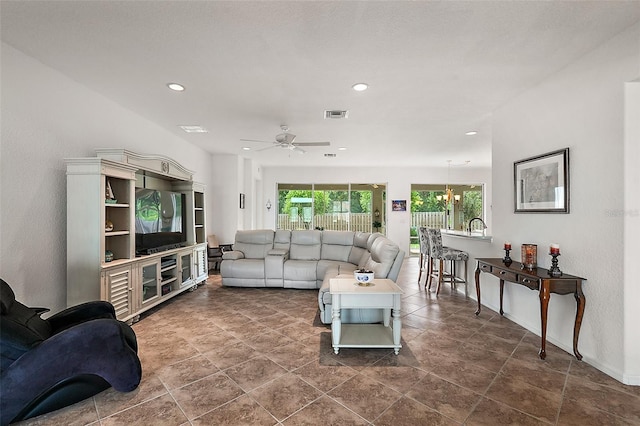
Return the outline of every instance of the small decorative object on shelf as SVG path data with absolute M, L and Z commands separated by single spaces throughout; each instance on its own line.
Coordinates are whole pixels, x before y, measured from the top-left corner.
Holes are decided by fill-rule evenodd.
M 110 200 L 115 200 L 115 197 L 112 189 L 110 180 L 108 178 L 106 181 L 106 186 L 105 201 L 109 203 L 113 203 L 116 201 L 112 201 Z
M 557 258 L 560 254 L 560 246 L 557 244 L 551 244 L 550 249 L 550 253 L 549 253 L 552 257 L 552 265 L 548 272 L 550 276 L 557 277 L 564 275 L 558 266 L 558 260 Z
M 504 243 L 505 257 L 503 258 L 503 262 L 506 266 L 510 266 L 512 262 L 512 260 L 510 257 L 511 244 L 510 242 L 506 242 Z
M 109 220 L 107 220 L 105 224 L 105 231 L 108 232 L 113 231 L 114 227 L 113 223 Z
M 537 268 L 537 245 L 533 244 L 523 244 L 521 247 L 521 258 L 522 268 L 530 270 Z
M 114 257 L 114 255 L 112 251 L 110 250 L 106 250 L 105 253 L 105 262 L 109 262 L 113 261 Z

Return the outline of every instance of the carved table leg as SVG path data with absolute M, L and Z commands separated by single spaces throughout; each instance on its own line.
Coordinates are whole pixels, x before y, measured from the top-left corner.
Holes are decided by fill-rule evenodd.
M 337 346 L 340 342 L 341 332 L 340 304 L 340 296 L 333 295 L 332 320 L 331 331 L 332 329 L 332 341 L 335 355 L 339 353 L 339 347 Z
M 400 295 L 394 295 L 394 306 L 392 312 L 392 324 L 393 342 L 395 346 L 394 351 L 395 355 L 399 355 L 401 336 L 401 318 L 400 307 L 401 303 L 400 299 Z
M 503 302 L 504 284 L 504 280 L 502 279 L 501 278 L 499 282 L 500 288 L 500 308 L 499 312 L 502 317 L 503 314 Z
M 475 313 L 477 315 L 479 315 L 481 311 L 481 307 L 480 286 L 480 281 L 479 276 L 480 278 L 480 270 L 479 263 L 475 271 L 475 280 L 477 299 L 477 309 Z
M 576 291 L 574 295 L 577 303 L 577 308 L 575 321 L 574 325 L 573 348 L 575 356 L 578 360 L 582 360 L 582 356 L 578 350 L 578 340 L 583 316 L 586 302 L 586 299 L 581 289 L 581 283 L 579 280 L 576 285 Z
M 540 289 L 539 298 L 540 296 L 541 320 L 541 348 L 539 352 L 540 358 L 544 360 L 546 357 L 546 336 L 547 318 L 548 306 L 550 295 L 549 282 L 543 279 Z

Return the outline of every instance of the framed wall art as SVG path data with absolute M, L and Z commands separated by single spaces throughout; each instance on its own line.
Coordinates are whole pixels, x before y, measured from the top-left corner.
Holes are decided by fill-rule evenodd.
M 514 189 L 515 213 L 569 213 L 569 148 L 559 150 L 514 162 Z
M 392 211 L 406 211 L 406 200 L 393 200 L 392 203 Z

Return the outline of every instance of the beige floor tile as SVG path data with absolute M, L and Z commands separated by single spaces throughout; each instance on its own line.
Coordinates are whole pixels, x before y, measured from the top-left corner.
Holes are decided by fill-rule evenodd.
M 172 425 L 179 426 L 185 423 L 187 419 L 175 400 L 170 395 L 166 394 L 145 402 L 101 420 L 101 426 L 149 426 L 147 425 L 170 426 Z
M 171 393 L 189 419 L 193 419 L 202 415 L 244 394 L 244 391 L 224 373 L 216 373 L 177 389 L 171 390 Z
M 251 391 L 249 395 L 276 418 L 281 421 L 288 417 L 292 414 L 301 409 L 322 395 L 320 391 L 308 384 L 297 376 L 292 374 L 286 374 Z
M 372 421 L 385 411 L 390 406 L 402 397 L 402 394 L 370 378 L 359 374 L 330 391 L 328 395 L 367 420 Z
M 332 399 L 325 396 L 313 402 L 291 416 L 281 423 L 285 426 L 311 426 L 320 425 L 343 426 L 362 426 L 371 424 Z

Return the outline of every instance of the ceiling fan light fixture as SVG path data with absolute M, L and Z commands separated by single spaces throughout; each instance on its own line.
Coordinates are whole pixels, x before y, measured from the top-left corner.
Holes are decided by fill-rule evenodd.
M 474 130 L 470 131 L 469 131 L 464 134 L 468 136 L 473 136 L 478 134 L 478 132 Z
M 368 89 L 368 84 L 364 83 L 357 83 L 352 86 L 353 91 L 354 90 L 360 92 L 364 91 Z
M 252 148 L 248 147 L 244 146 L 246 147 L 242 147 L 242 150 L 246 151 L 250 151 L 251 149 Z

